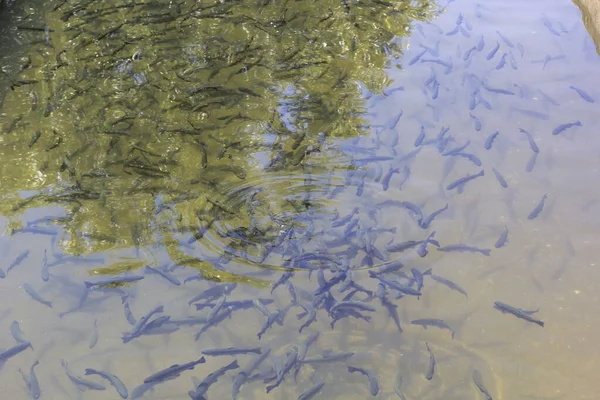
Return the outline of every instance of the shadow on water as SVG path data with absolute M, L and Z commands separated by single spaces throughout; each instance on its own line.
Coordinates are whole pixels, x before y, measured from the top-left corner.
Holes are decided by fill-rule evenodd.
M 0 255 L 0 311 L 0 384 L 12 398 L 105 398 L 378 399 L 590 399 L 585 365 L 576 361 L 599 318 L 585 326 L 573 323 L 582 304 L 593 302 L 587 286 L 573 278 L 572 265 L 593 265 L 585 246 L 600 236 L 593 215 L 598 195 L 585 183 L 594 180 L 597 141 L 589 130 L 600 120 L 594 110 L 600 87 L 575 80 L 599 65 L 573 11 L 555 1 L 542 14 L 521 3 L 521 19 L 513 18 L 503 2 L 450 1 L 442 7 L 429 1 L 138 1 L 56 0 L 42 4 L 13 2 L 0 13 L 2 36 L 0 86 L 0 226 Z M 575 331 L 583 340 L 560 347 Z M 584 201 L 560 195 L 579 192 Z

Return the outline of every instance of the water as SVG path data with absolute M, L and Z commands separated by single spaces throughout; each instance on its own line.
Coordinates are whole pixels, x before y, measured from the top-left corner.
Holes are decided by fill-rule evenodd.
M 582 24 L 578 9 L 567 1 L 532 3 L 485 2 L 484 6 L 461 0 L 449 3 L 441 14 L 411 10 L 395 15 L 383 3 L 343 9 L 336 2 L 300 3 L 286 11 L 282 2 L 266 2 L 261 6 L 171 4 L 170 8 L 113 3 L 122 7 L 99 18 L 95 12 L 70 14 L 75 2 L 17 6 L 14 25 L 51 28 L 52 32 L 9 30 L 10 44 L 1 49 L 10 79 L 39 80 L 9 89 L 11 82 L 3 76 L 1 172 L 3 227 L 0 326 L 0 349 L 18 344 L 8 331 L 15 319 L 32 347 L 9 359 L 1 366 L 0 385 L 12 399 L 29 397 L 19 369 L 26 373 L 35 361 L 43 398 L 118 399 L 116 390 L 98 377 L 83 375 L 87 367 L 118 375 L 132 395 L 148 376 L 167 367 L 200 359 L 203 349 L 256 346 L 272 352 L 256 372 L 268 372 L 312 334 L 320 334 L 305 356 L 310 360 L 332 352 L 355 352 L 347 360 L 320 365 L 303 364 L 295 378 L 293 369 L 279 387 L 266 394 L 263 381 L 243 384 L 238 399 L 294 399 L 320 381 L 325 383 L 315 398 L 372 398 L 366 376 L 348 371 L 348 366 L 361 366 L 376 375 L 380 391 L 373 398 L 396 398 L 399 381 L 407 399 L 485 399 L 471 378 L 476 369 L 493 399 L 595 399 L 600 391 L 594 377 L 598 348 L 594 343 L 600 324 L 597 312 L 595 243 L 598 237 L 597 150 L 598 55 Z M 216 283 L 238 283 L 224 301 L 272 299 L 267 312 L 283 311 L 286 317 L 257 337 L 267 318 L 256 307 L 237 311 L 195 339 L 212 307 L 188 305 L 188 301 Z M 351 299 L 365 301 L 377 311 L 359 311 L 371 321 L 349 317 L 332 323 L 331 303 L 317 306 L 316 320 L 298 334 L 315 296 L 327 282 L 342 277 L 330 292 L 339 301 L 355 287 L 361 289 Z M 206 357 L 206 362 L 144 393 L 144 398 L 187 399 L 194 382 L 235 360 L 233 356 Z M 411 268 L 426 274 L 421 295 L 396 298 L 399 292 L 388 286 L 385 300 L 377 299 L 379 281 L 370 274 L 398 261 L 406 266 L 385 278 L 416 287 Z M 123 333 L 133 330 L 123 308 L 129 304 L 135 321 L 159 305 L 171 320 L 145 335 L 123 343 Z M 491 253 L 443 252 L 431 243 L 424 258 L 413 248 L 400 252 L 387 251 L 393 244 L 423 240 L 433 232 L 441 247 L 463 243 Z M 531 315 L 545 322 L 544 328 L 494 309 L 495 300 L 538 313 Z M 144 277 L 135 283 L 91 290 L 81 301 L 85 284 L 120 275 Z M 236 370 L 228 372 L 209 388 L 207 398 L 230 398 Z M 107 386 L 105 391 L 78 391 L 60 365 L 63 359 L 74 374 Z M 453 330 L 416 326 L 411 321 L 424 318 L 443 319 Z M 427 276 L 427 270 L 460 286 L 467 296 Z M 268 288 L 293 266 L 295 276 L 272 291 Z M 483 170 L 485 175 L 448 190 L 452 182 Z M 437 360 L 432 380 L 425 379 L 430 362 L 426 342 Z M 37 302 L 23 289 L 26 282 L 52 307 Z M 396 305 L 402 333 L 389 315 L 386 302 Z M 236 355 L 240 368 L 248 368 L 256 355 Z M 506 228 L 509 241 L 499 249 L 494 246 Z M 145 268 L 146 264 L 168 273 L 171 281 Z M 119 27 L 119 21 L 144 21 L 134 28 Z M 546 194 L 544 206 L 535 218 L 527 219 Z M 552 135 L 560 123 L 582 123 Z M 460 156 L 443 154 L 469 143 Z M 89 11 L 110 5 L 81 2 Z M 6 274 L 8 267 L 22 253 L 28 255 Z M 488 150 L 485 140 L 498 129 L 498 135 Z M 506 189 L 495 179 L 494 169 L 506 179 Z M 383 178 L 395 167 L 386 191 Z M 443 210 L 427 225 L 424 221 L 437 210 Z M 411 37 L 400 37 L 410 22 Z M 417 144 L 422 125 L 426 137 Z M 364 29 L 348 24 L 345 15 Z

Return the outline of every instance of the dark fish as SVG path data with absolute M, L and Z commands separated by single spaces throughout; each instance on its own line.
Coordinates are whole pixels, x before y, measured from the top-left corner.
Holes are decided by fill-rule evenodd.
M 219 356 L 226 355 L 231 356 L 235 355 L 253 353 L 257 354 L 261 354 L 262 351 L 260 347 L 250 348 L 237 348 L 232 347 L 228 348 L 216 349 L 202 350 L 202 354 L 209 356 Z
M 425 342 L 427 350 L 429 354 L 429 361 L 428 368 L 426 374 L 426 379 L 430 381 L 433 377 L 435 370 L 436 360 L 433 352 L 430 348 L 427 342 Z
M 484 385 L 482 376 L 479 370 L 475 369 L 472 374 L 473 381 L 482 394 L 484 394 L 486 398 L 486 400 L 493 400 L 493 399 L 489 392 Z
M 25 250 L 17 256 L 17 258 L 8 266 L 6 270 L 6 274 L 8 274 L 10 270 L 14 268 L 20 264 L 25 258 L 27 258 L 30 252 L 29 250 Z
M 471 246 L 463 244 L 458 244 L 454 245 L 450 245 L 438 248 L 438 251 L 449 252 L 473 252 L 480 253 L 487 256 L 490 256 L 491 250 L 489 249 L 481 249 Z
M 499 134 L 499 131 L 496 131 L 487 138 L 484 144 L 484 148 L 487 150 L 490 150 L 494 141 Z
M 196 365 L 200 364 L 205 363 L 205 358 L 201 357 L 200 359 L 188 363 L 182 364 L 175 364 L 167 368 L 157 372 L 144 379 L 144 383 L 148 384 L 149 383 L 160 382 L 177 377 L 183 372 L 187 370 L 193 370 Z
M 138 281 L 144 278 L 143 276 L 121 276 L 117 277 L 102 279 L 95 282 L 88 281 L 84 281 L 85 286 L 88 288 L 92 288 L 92 287 L 109 285 L 117 283 L 130 283 Z
M 39 130 L 33 134 L 29 144 L 28 147 L 30 147 L 30 148 L 38 141 L 41 136 L 41 131 Z
M 47 258 L 47 251 L 48 250 L 44 249 L 44 253 L 42 262 L 41 275 L 42 280 L 46 282 L 49 280 L 49 274 Z
M 388 171 L 382 180 L 382 185 L 384 192 L 385 190 L 386 192 L 389 187 L 391 178 L 394 173 L 400 173 L 400 169 L 398 168 L 393 168 L 390 164 L 390 167 Z
M 104 385 L 91 381 L 82 378 L 75 375 L 70 371 L 66 362 L 61 359 L 61 364 L 64 369 L 66 374 L 71 381 L 79 390 L 83 391 L 87 389 L 96 390 L 105 390 L 106 388 Z
M 393 244 L 387 244 L 385 247 L 386 251 L 391 252 L 402 252 L 415 247 L 422 243 L 422 241 L 408 241 L 406 242 L 399 243 Z
M 224 295 L 228 295 L 237 287 L 237 283 L 226 283 L 224 284 L 216 285 L 204 291 L 190 300 L 188 303 L 190 305 L 200 300 L 205 300 L 208 302 L 220 298 Z
M 422 51 L 422 52 L 418 54 L 409 61 L 408 65 L 412 65 L 419 61 L 423 55 L 427 52 L 427 49 L 426 49 Z
M 123 382 L 116 376 L 112 374 L 97 370 L 89 368 L 85 369 L 85 375 L 97 375 L 109 381 L 110 384 L 115 388 L 122 399 L 127 399 L 128 395 L 128 390 Z
M 530 172 L 532 172 L 535 166 L 536 161 L 538 156 L 538 153 L 534 153 L 530 158 L 527 164 L 526 165 L 525 171 L 529 173 Z
M 533 219 L 534 219 L 540 214 L 543 209 L 545 203 L 546 197 L 547 199 L 547 194 L 544 194 L 541 200 L 538 204 L 531 212 L 528 216 L 528 219 L 532 220 Z
M 154 268 L 150 266 L 146 266 L 145 270 L 146 270 L 147 273 L 150 273 L 158 275 L 162 277 L 166 280 L 175 285 L 178 286 L 180 285 L 180 281 L 176 277 L 169 273 L 156 268 Z
M 324 381 L 316 384 L 307 390 L 298 397 L 298 400 L 311 400 L 316 395 L 320 392 L 324 385 Z
M 196 384 L 195 390 L 188 392 L 189 396 L 194 400 L 205 400 L 204 394 L 207 392 L 210 386 L 217 382 L 218 379 L 226 373 L 231 370 L 240 368 L 236 359 L 229 364 L 223 367 L 222 367 L 208 375 L 204 380 Z
M 24 342 L 26 343 L 21 343 L 0 353 L 0 363 L 3 363 L 8 359 L 22 352 L 28 348 L 33 348 L 30 342 Z
M 23 287 L 26 293 L 33 299 L 37 301 L 42 304 L 46 305 L 47 307 L 52 308 L 52 304 L 51 302 L 44 299 L 34 290 L 32 286 L 27 283 L 23 283 Z
M 536 153 L 539 153 L 539 149 L 533 137 L 529 132 L 524 130 L 525 129 L 520 128 L 519 130 L 523 133 L 525 133 L 528 139 L 531 150 Z
M 454 331 L 446 322 L 440 319 L 419 319 L 411 321 L 411 324 L 422 326 L 425 330 L 428 326 L 432 326 L 437 327 L 441 329 L 446 329 L 450 331 L 452 339 L 454 339 L 455 332 Z
M 590 103 L 594 103 L 595 101 L 591 96 L 581 89 L 578 88 L 573 86 L 569 86 L 569 88 L 577 92 L 580 97 L 586 101 Z
M 481 160 L 476 156 L 473 154 L 461 152 L 458 152 L 451 155 L 455 156 L 459 156 L 465 158 L 466 158 L 472 162 L 477 166 L 481 166 L 482 164 Z
M 427 245 L 432 242 L 432 240 L 436 233 L 436 231 L 434 231 L 429 234 L 427 238 L 421 242 L 417 249 L 417 253 L 420 257 L 424 257 L 428 254 Z
M 495 175 L 497 180 L 502 187 L 507 188 L 508 186 L 507 182 L 506 181 L 499 171 L 497 171 L 493 166 L 492 169 Z M 537 154 L 536 152 L 535 154 Z
M 511 48 L 514 48 L 514 44 L 504 36 L 498 31 L 496 31 L 497 33 L 506 45 Z
M 506 62 L 506 58 L 508 54 L 505 51 L 502 56 L 499 62 L 495 68 L 498 70 L 502 69 L 505 66 Z
M 468 295 L 466 291 L 461 287 L 455 283 L 445 278 L 432 274 L 430 274 L 430 277 L 434 280 L 448 287 L 453 290 L 457 291 L 462 294 L 466 297 L 468 297 Z
M 142 316 L 132 327 L 131 331 L 123 334 L 122 339 L 124 343 L 126 343 L 137 337 L 141 336 L 144 330 L 146 329 L 150 319 L 154 314 L 161 313 L 165 310 L 163 306 L 158 306 L 149 311 L 146 315 Z
M 480 131 L 482 129 L 482 125 L 481 121 L 477 117 L 470 113 L 469 114 L 472 119 L 473 119 L 474 123 L 474 127 L 476 131 Z
M 577 126 L 582 126 L 582 124 L 580 121 L 576 121 L 576 122 L 561 124 L 556 127 L 552 132 L 553 135 L 557 135 L 572 127 Z
M 474 175 L 468 175 L 457 180 L 447 185 L 446 190 L 452 190 L 458 187 L 459 186 L 463 185 L 472 180 L 479 177 L 484 176 L 484 170 L 481 170 L 480 172 Z
M 484 46 L 484 37 L 485 36 L 481 35 L 480 39 L 477 44 L 476 47 L 477 51 L 482 51 Z
M 414 143 L 415 148 L 416 147 L 419 147 L 423 142 L 425 138 L 425 128 L 422 124 L 421 126 L 420 133 L 416 139 Z
M 448 209 L 448 202 L 445 206 L 435 211 L 427 217 L 422 220 L 420 224 L 420 227 L 424 229 L 428 229 L 432 221 L 440 214 Z
M 34 368 L 40 363 L 36 360 L 30 368 L 29 375 L 28 377 L 20 368 L 18 370 L 21 374 L 26 384 L 30 397 L 34 399 L 38 399 L 41 395 L 41 390 L 38 379 L 35 374 Z
M 540 320 L 535 319 L 530 315 L 539 311 L 539 309 L 531 311 L 526 311 L 519 308 L 514 307 L 499 301 L 494 302 L 494 308 L 499 310 L 503 313 L 509 313 L 519 318 L 536 324 L 544 328 L 544 322 Z
M 496 42 L 496 45 L 490 52 L 486 57 L 487 60 L 491 60 L 495 55 L 499 49 L 499 44 L 500 43 Z
M 332 307 L 330 308 L 329 312 L 333 315 L 338 310 L 345 308 L 350 308 L 365 311 L 376 311 L 375 307 L 367 303 L 359 301 L 342 301 L 337 303 Z
M 29 343 L 24 337 L 23 335 L 24 335 L 20 328 L 19 324 L 17 321 L 13 321 L 11 324 L 10 328 L 10 332 L 13 338 L 20 344 Z
M 504 231 L 500 236 L 496 242 L 495 245 L 496 248 L 500 248 L 504 246 L 507 243 L 508 239 L 508 234 L 509 232 L 507 226 L 505 226 L 505 230 Z
M 378 394 L 379 390 L 378 382 L 376 377 L 373 373 L 362 368 L 350 366 L 348 366 L 348 371 L 351 373 L 358 372 L 366 376 L 369 382 L 369 384 L 370 392 L 372 396 L 376 396 Z
M 413 276 L 413 279 L 417 286 L 416 290 L 420 292 L 423 287 L 424 277 L 422 273 L 417 269 L 412 267 L 411 272 Z

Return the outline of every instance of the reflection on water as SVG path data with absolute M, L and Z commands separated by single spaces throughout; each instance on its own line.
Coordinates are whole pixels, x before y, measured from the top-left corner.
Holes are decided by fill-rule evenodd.
M 430 4 L 390 2 L 229 2 L 189 3 L 56 2 L 28 10 L 11 31 L 24 54 L 4 51 L 0 184 L 6 236 L 2 237 L 0 340 L 1 385 L 14 398 L 36 397 L 36 379 L 44 398 L 278 398 L 534 399 L 595 399 L 598 392 L 593 376 L 597 349 L 592 340 L 600 325 L 595 313 L 593 246 L 598 235 L 596 176 L 598 69 L 599 60 L 572 3 L 550 2 L 542 11 L 520 3 L 488 2 L 482 5 L 460 0 L 447 5 L 441 14 Z M 218 356 L 207 350 L 232 347 L 235 354 Z

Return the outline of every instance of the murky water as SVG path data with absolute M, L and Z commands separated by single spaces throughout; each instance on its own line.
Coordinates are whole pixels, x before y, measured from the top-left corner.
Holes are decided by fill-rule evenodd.
M 236 395 L 240 399 L 295 399 L 315 387 L 314 398 L 485 399 L 484 389 L 494 399 L 597 399 L 600 391 L 595 375 L 600 360 L 596 246 L 600 233 L 598 179 L 600 59 L 582 24 L 578 9 L 568 1 L 476 3 L 458 0 L 442 7 L 404 8 L 394 2 L 247 2 L 148 3 L 67 1 L 12 6 L 15 15 L 3 14 L 5 41 L 0 48 L 3 59 L 0 149 L 1 221 L 0 350 L 23 348 L 0 355 L 0 385 L 7 398 L 27 399 L 36 393 L 28 374 L 33 363 L 43 399 L 187 398 L 210 373 L 229 365 L 203 396 L 229 399 L 244 370 L 249 376 Z M 170 366 L 199 360 L 205 350 L 228 347 L 257 349 L 245 355 L 205 357 L 205 362 L 144 385 L 149 376 Z M 521 315 L 545 322 L 542 327 L 493 308 L 496 300 L 530 312 Z M 89 368 L 116 375 L 128 389 L 122 397 L 107 380 L 85 372 Z M 448 328 L 422 327 L 411 321 L 439 318 Z M 375 375 L 377 388 L 362 374 L 347 367 L 360 367 Z M 352 352 L 336 362 L 323 362 L 322 356 Z M 248 372 L 255 359 L 271 351 L 255 370 Z

